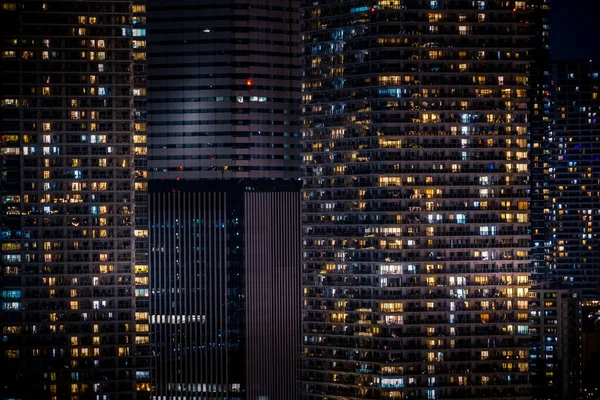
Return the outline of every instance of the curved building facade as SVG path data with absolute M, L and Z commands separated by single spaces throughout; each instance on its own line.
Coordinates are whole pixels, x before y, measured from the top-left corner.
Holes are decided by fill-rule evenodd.
M 299 141 L 297 128 L 298 118 L 297 101 L 299 97 L 300 61 L 298 54 L 297 6 L 291 1 L 186 1 L 150 4 L 149 29 L 153 39 L 148 52 L 149 58 L 148 90 L 151 95 L 148 105 L 149 123 L 150 174 L 152 179 L 278 179 L 299 177 L 298 147 Z
M 529 277 L 530 215 L 528 83 L 537 4 L 530 1 L 495 1 L 393 0 L 341 2 L 303 1 L 303 61 L 302 126 L 304 186 L 303 193 L 303 350 L 300 387 L 304 399 L 394 398 L 398 399 L 487 398 L 529 398 Z

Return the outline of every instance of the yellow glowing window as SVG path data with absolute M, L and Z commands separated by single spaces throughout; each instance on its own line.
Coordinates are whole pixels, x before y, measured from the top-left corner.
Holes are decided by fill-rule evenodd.
M 148 283 L 148 277 L 135 277 L 135 284 L 138 285 L 147 285 Z
M 148 270 L 148 265 L 135 265 L 134 273 L 148 273 L 149 269 Z
M 387 177 L 383 176 L 385 177 L 379 177 L 379 186 L 401 186 L 401 177 Z
M 149 342 L 149 336 L 136 336 L 135 339 L 135 343 L 138 344 L 148 344 Z
M 434 60 L 441 59 L 443 56 L 443 52 L 441 51 L 435 51 L 433 50 L 428 52 L 429 56 L 429 59 Z
M 380 308 L 382 312 L 402 312 L 403 310 L 403 303 L 399 302 L 386 302 L 380 304 Z
M 134 155 L 146 155 L 147 153 L 147 148 L 145 147 L 134 147 L 133 150 Z
M 100 265 L 99 267 L 100 273 L 108 273 L 112 272 L 114 268 L 113 265 Z
M 428 16 L 428 21 L 431 22 L 438 22 L 442 20 L 443 18 L 443 14 L 441 13 L 429 13 Z

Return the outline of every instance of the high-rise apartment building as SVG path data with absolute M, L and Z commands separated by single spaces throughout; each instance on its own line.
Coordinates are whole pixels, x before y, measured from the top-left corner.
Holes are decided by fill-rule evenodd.
M 147 355 L 149 329 L 147 310 L 136 310 L 138 290 L 134 274 L 135 249 L 134 172 L 135 156 L 134 117 L 134 61 L 132 45 L 132 22 L 141 15 L 133 10 L 131 1 L 60 1 L 44 2 L 22 0 L 2 3 L 0 14 L 2 30 L 1 65 L 1 197 L 2 339 L 3 398 L 62 399 L 66 398 L 129 399 L 149 390 L 149 366 L 142 355 Z
M 293 399 L 297 395 L 296 370 L 300 339 L 300 196 L 299 126 L 300 66 L 299 51 L 299 2 L 275 0 L 203 0 L 167 2 L 152 0 L 148 2 L 148 99 L 149 245 L 151 324 L 156 373 L 155 394 L 157 399 Z
M 302 28 L 304 77 L 302 97 L 304 169 L 303 208 L 303 351 L 300 382 L 303 399 L 366 398 L 427 399 L 450 398 L 529 398 L 529 302 L 530 248 L 529 111 L 528 80 L 537 40 L 540 2 L 483 0 L 477 1 L 410 0 L 337 2 L 304 0 Z
M 150 343 L 149 318 L 149 276 L 148 253 L 148 215 L 147 150 L 146 93 L 147 89 L 146 72 L 146 0 L 134 0 L 132 6 L 132 28 L 131 33 L 134 64 L 133 69 L 133 113 L 134 131 L 133 135 L 134 189 L 134 210 L 135 262 L 134 267 L 136 338 L 136 384 L 138 391 L 138 397 L 148 395 L 151 391 L 151 377 L 152 359 Z
M 600 206 L 598 202 L 600 191 L 600 184 L 598 177 L 600 170 L 600 139 L 598 132 L 600 105 L 600 63 L 587 61 L 555 62 L 552 67 L 553 95 L 553 123 L 548 134 L 550 150 L 549 171 L 550 175 L 551 219 L 551 251 L 547 266 L 547 275 L 549 279 L 561 281 L 574 288 L 580 289 L 584 299 L 598 299 L 600 292 Z
M 546 281 L 547 267 L 551 245 L 551 234 L 548 228 L 550 220 L 550 176 L 549 172 L 550 146 L 548 135 L 552 121 L 552 99 L 551 66 L 549 55 L 549 41 L 550 27 L 549 23 L 550 5 L 550 0 L 540 0 L 533 3 L 536 32 L 532 39 L 533 49 L 529 52 L 534 61 L 530 66 L 529 77 L 530 117 L 529 115 L 530 143 L 529 151 L 531 182 L 531 200 L 530 204 L 531 224 L 531 244 L 532 272 L 534 280 Z

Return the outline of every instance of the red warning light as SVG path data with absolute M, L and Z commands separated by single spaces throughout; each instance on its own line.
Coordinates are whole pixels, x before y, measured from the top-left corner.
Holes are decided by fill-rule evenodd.
M 247 79 L 247 83 L 246 81 L 247 86 L 252 86 L 252 81 L 251 79 Z

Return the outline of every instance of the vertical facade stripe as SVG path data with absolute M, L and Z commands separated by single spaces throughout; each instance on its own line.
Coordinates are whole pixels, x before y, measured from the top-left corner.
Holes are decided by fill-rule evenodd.
M 296 357 L 300 342 L 300 290 L 301 286 L 300 237 L 300 198 L 298 193 L 274 192 L 246 193 L 244 201 L 245 225 L 245 250 L 247 335 L 246 339 L 248 399 L 296 399 Z
M 151 323 L 156 363 L 156 395 L 160 397 L 185 396 L 189 398 L 224 398 L 233 383 L 228 381 L 227 324 L 227 242 L 226 201 L 224 193 L 150 193 L 150 217 L 151 303 Z

